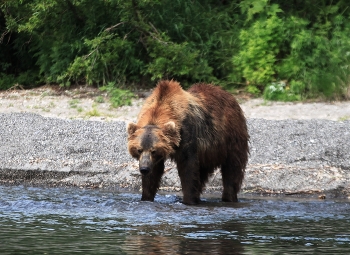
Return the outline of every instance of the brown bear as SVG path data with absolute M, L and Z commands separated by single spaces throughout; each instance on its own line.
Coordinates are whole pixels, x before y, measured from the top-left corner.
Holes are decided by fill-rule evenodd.
M 216 168 L 221 167 L 223 186 L 222 201 L 235 202 L 243 180 L 249 152 L 248 144 L 249 136 L 247 130 L 246 120 L 240 106 L 232 95 L 218 87 L 210 84 L 195 84 L 185 92 L 177 81 L 164 80 L 159 82 L 153 92 L 146 100 L 138 116 L 137 124 L 132 123 L 128 124 L 128 148 L 130 155 L 139 161 L 139 169 L 142 175 L 142 201 L 153 201 L 160 184 L 161 178 L 164 172 L 164 161 L 169 158 L 176 162 L 179 176 L 181 181 L 183 196 L 183 204 L 197 204 L 200 200 L 200 196 L 209 176 Z

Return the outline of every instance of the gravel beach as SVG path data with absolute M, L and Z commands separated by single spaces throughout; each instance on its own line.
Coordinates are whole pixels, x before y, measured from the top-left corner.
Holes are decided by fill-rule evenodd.
M 142 104 L 142 100 L 134 100 L 133 106 L 109 110 L 115 113 L 114 118 L 107 114 L 98 118 L 73 118 L 63 113 L 47 117 L 35 107 L 23 109 L 14 105 L 24 104 L 22 96 L 13 99 L 14 107 L 8 107 L 10 97 L 0 97 L 0 183 L 13 185 L 20 184 L 58 186 L 76 186 L 82 188 L 101 188 L 118 190 L 140 191 L 141 181 L 136 162 L 129 155 L 126 148 L 126 122 L 135 120 L 139 108 Z M 304 195 L 349 198 L 350 192 L 350 102 L 328 104 L 324 103 L 293 104 L 289 103 L 267 103 L 258 98 L 241 103 L 241 105 L 246 114 L 250 136 L 250 157 L 241 194 L 275 194 L 293 196 Z M 180 192 L 181 188 L 175 165 L 171 162 L 167 162 L 166 171 L 163 177 L 160 190 L 164 192 Z M 207 185 L 206 193 L 221 192 L 221 173 L 216 171 Z M 52 100 L 63 103 L 64 99 L 53 95 Z

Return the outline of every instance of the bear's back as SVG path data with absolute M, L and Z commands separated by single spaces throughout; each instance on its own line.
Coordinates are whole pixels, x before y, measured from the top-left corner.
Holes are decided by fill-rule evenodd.
M 203 112 L 206 118 L 213 123 L 213 132 L 218 133 L 218 136 L 226 139 L 237 133 L 242 134 L 248 136 L 247 132 L 243 131 L 247 129 L 246 124 L 246 120 L 243 112 L 241 108 L 235 98 L 228 92 L 222 89 L 218 86 L 207 84 L 200 83 L 193 86 L 187 91 L 196 98 L 196 102 Z
M 195 143 L 196 149 L 202 161 L 217 167 L 227 158 L 234 155 L 246 155 L 249 150 L 248 145 L 249 136 L 247 130 L 246 120 L 243 112 L 235 98 L 231 94 L 217 86 L 209 84 L 195 84 L 187 91 L 196 99 L 188 104 L 187 116 L 182 123 L 182 135 L 181 139 L 189 145 L 191 141 Z M 247 160 L 244 156 L 243 162 Z

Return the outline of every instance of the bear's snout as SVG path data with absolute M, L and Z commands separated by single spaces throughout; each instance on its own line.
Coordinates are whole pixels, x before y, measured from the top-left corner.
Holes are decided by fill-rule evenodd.
M 139 162 L 139 169 L 141 173 L 142 174 L 146 174 L 150 172 L 152 168 L 152 161 L 150 153 L 146 152 L 143 152 L 140 157 Z
M 140 167 L 140 169 L 139 169 L 141 173 L 141 174 L 145 175 L 149 173 L 151 169 L 148 167 Z

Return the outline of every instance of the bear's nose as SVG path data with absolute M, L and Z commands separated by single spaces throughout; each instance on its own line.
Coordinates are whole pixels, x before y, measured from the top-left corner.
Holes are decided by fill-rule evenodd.
M 150 169 L 149 167 L 141 167 L 140 170 L 141 174 L 145 174 L 149 173 Z

